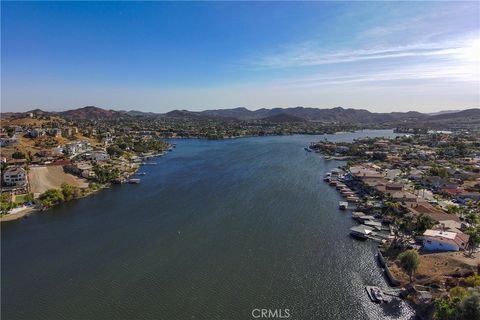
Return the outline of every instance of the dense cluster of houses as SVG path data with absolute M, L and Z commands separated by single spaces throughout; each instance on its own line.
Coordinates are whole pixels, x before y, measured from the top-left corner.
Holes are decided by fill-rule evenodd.
M 436 223 L 415 240 L 421 242 L 424 250 L 437 251 L 449 251 L 466 250 L 470 237 L 465 232 L 476 225 L 465 216 L 476 217 L 475 221 L 480 220 L 480 137 L 478 133 L 457 132 L 459 133 L 433 133 L 401 136 L 393 139 L 375 138 L 363 138 L 350 143 L 338 143 L 327 140 L 311 144 L 310 149 L 323 154 L 327 157 L 346 156 L 350 161 L 345 179 L 351 179 L 366 196 L 399 204 L 404 215 L 414 219 L 420 216 L 426 216 Z
M 441 197 L 434 197 L 435 193 L 433 186 L 425 185 L 425 189 L 415 189 L 408 177 L 408 175 L 399 170 L 394 171 L 382 168 L 381 164 L 363 163 L 350 167 L 350 173 L 352 178 L 360 183 L 365 191 L 370 195 L 377 196 L 389 201 L 398 202 L 402 207 L 406 215 L 413 217 L 417 217 L 421 215 L 427 216 L 435 222 L 434 228 L 426 230 L 421 238 L 416 240 L 421 240 L 424 250 L 441 251 L 456 251 L 466 249 L 469 238 L 469 236 L 461 231 L 469 226 L 467 222 L 461 220 L 460 216 L 454 213 L 449 213 L 443 209 L 451 205 L 459 205 Z M 477 199 L 479 192 L 473 192 L 474 199 Z

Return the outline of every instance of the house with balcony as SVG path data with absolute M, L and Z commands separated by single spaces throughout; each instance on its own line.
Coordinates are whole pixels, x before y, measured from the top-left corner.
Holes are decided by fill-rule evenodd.
M 6 186 L 11 186 L 22 187 L 26 185 L 27 183 L 27 175 L 25 169 L 24 169 L 20 167 L 11 167 L 7 169 L 6 169 L 3 175 L 3 181 Z

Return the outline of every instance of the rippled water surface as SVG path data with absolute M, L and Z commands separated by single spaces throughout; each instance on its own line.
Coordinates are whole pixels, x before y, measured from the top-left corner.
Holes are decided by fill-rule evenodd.
M 36 214 L 22 220 L 2 225 L 2 319 L 254 319 L 251 313 L 254 308 L 289 309 L 292 319 L 410 319 L 413 311 L 403 302 L 379 305 L 370 302 L 364 290 L 364 285 L 387 286 L 374 257 L 375 243 L 355 241 L 348 236 L 348 229 L 355 224 L 347 213 L 336 210 L 339 199 L 337 192 L 322 181 L 323 174 L 343 162 L 326 161 L 314 153 L 306 153 L 302 148 L 310 142 L 327 137 L 332 140 L 347 141 L 360 136 L 391 135 L 391 131 L 365 131 L 331 136 L 293 136 L 250 138 L 219 141 L 179 140 L 175 151 L 158 160 L 157 166 L 145 166 L 141 170 L 147 172 L 139 185 L 116 186 L 90 197 L 65 204 L 41 214 Z

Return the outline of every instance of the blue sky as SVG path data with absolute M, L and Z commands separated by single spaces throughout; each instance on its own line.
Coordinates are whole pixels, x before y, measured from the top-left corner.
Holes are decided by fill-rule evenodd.
M 381 112 L 414 110 L 429 112 L 450 109 L 480 107 L 480 2 L 107 2 L 1 2 L 1 101 L 2 111 L 23 111 L 35 108 L 62 110 L 91 105 L 114 109 L 163 112 L 179 108 L 197 110 L 243 106 L 250 109 L 297 106 L 328 108 L 338 106 L 360 108 Z

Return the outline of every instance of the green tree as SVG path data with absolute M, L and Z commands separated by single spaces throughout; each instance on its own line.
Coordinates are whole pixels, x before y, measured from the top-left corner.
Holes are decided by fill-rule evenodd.
M 400 211 L 401 205 L 399 202 L 387 201 L 386 201 L 383 206 L 384 210 L 387 215 L 396 214 Z
M 123 154 L 123 150 L 117 145 L 112 145 L 106 148 L 107 153 L 111 156 L 121 156 Z
M 415 230 L 417 234 L 423 234 L 427 229 L 431 229 L 435 224 L 435 221 L 430 217 L 426 215 L 422 214 L 417 217 L 415 225 Z
M 435 165 L 431 167 L 428 173 L 432 176 L 436 176 L 443 177 L 443 178 L 448 176 L 448 172 L 446 168 L 442 167 L 439 167 Z
M 480 320 L 480 295 L 477 289 L 477 291 L 463 298 L 458 305 L 458 319 L 463 320 Z
M 472 255 L 477 246 L 480 244 L 480 228 L 478 227 L 476 228 L 468 228 L 465 232 L 465 234 L 469 235 L 468 245 L 469 247 L 469 251 L 470 255 Z
M 64 197 L 64 200 L 67 201 L 80 197 L 81 193 L 80 189 L 78 187 L 63 183 L 61 186 L 61 190 Z
M 460 212 L 459 206 L 455 205 L 447 205 L 447 212 L 450 214 L 456 214 Z
M 452 320 L 457 319 L 457 311 L 456 306 L 452 303 L 450 302 L 448 298 L 441 298 L 436 301 L 435 306 L 436 308 L 435 312 L 434 317 L 435 320 Z
M 103 184 L 104 183 L 110 182 L 115 179 L 119 177 L 120 173 L 119 169 L 111 166 L 104 166 L 94 165 L 93 169 L 96 175 L 97 179 L 98 182 Z
M 476 274 L 474 274 L 466 278 L 465 279 L 465 283 L 470 286 L 473 287 L 480 287 L 480 275 Z
M 44 206 L 49 207 L 62 202 L 65 200 L 62 191 L 58 189 L 49 189 L 40 195 L 39 198 L 40 201 Z
M 16 152 L 12 153 L 12 158 L 15 159 L 25 159 L 25 155 L 24 153 L 19 151 L 14 151 Z
M 413 275 L 417 269 L 420 262 L 418 253 L 414 250 L 408 250 L 403 252 L 399 255 L 399 257 L 400 263 L 402 268 L 406 271 L 410 278 L 410 282 L 411 284 L 412 280 Z
M 469 295 L 469 293 L 467 289 L 463 287 L 456 286 L 450 290 L 449 294 L 452 300 L 456 298 L 461 300 L 462 299 Z
M 3 172 L 7 169 L 8 165 L 6 162 L 2 162 L 0 165 L 0 171 L 3 175 Z
M 11 200 L 11 196 L 10 193 L 1 193 L 0 196 L 0 212 L 1 214 L 5 214 L 14 207 L 14 205 Z
M 30 193 L 26 194 L 26 195 L 24 199 L 25 199 L 25 202 L 33 202 L 34 200 L 34 195 L 33 193 Z
M 13 137 L 15 132 L 15 128 L 13 127 L 6 127 L 5 129 L 7 133 L 7 134 L 9 137 Z
M 478 223 L 480 219 L 479 215 L 478 215 L 475 213 L 471 212 L 465 215 L 465 220 L 469 223 L 473 225 L 479 224 Z M 471 205 L 473 206 L 473 201 Z

